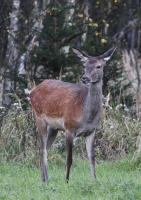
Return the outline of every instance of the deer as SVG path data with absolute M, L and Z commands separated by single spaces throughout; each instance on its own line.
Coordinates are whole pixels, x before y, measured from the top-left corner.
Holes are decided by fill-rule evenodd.
M 103 68 L 106 62 L 110 59 L 116 48 L 117 47 L 113 47 L 100 56 L 94 57 L 88 55 L 84 52 L 72 47 L 72 49 L 77 58 L 81 61 L 84 67 L 84 74 L 81 79 L 82 83 L 72 83 L 64 82 L 59 80 L 47 79 L 42 82 L 30 91 L 30 99 L 32 107 L 34 111 L 40 142 L 39 153 L 40 151 L 40 161 L 41 177 L 43 182 L 48 182 L 47 163 L 47 152 L 55 140 L 56 137 L 59 130 L 64 131 L 66 146 L 66 181 L 68 184 L 69 178 L 70 170 L 72 163 L 72 157 L 73 141 L 74 137 L 84 137 L 85 141 L 88 158 L 90 166 L 91 176 L 96 179 L 95 165 L 95 161 L 94 142 L 96 129 L 100 120 L 102 116 L 102 88 Z

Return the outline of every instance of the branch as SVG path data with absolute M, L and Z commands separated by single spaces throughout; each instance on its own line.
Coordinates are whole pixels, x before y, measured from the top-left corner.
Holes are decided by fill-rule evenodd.
M 75 34 L 69 38 L 63 40 L 64 43 L 68 43 L 75 38 L 80 35 L 81 35 L 87 31 L 82 31 L 84 32 L 80 32 Z

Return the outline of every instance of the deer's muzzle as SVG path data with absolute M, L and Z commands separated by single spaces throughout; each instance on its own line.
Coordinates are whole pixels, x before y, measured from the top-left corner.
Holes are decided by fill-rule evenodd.
M 85 84 L 91 83 L 89 82 L 91 81 L 90 78 L 83 76 L 81 79 L 81 81 Z

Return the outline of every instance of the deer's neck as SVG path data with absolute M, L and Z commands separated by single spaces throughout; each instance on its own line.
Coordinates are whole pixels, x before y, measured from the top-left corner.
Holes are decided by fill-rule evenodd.
M 89 87 L 87 95 L 85 99 L 83 110 L 82 117 L 77 130 L 76 129 L 75 135 L 78 137 L 82 135 L 84 135 L 85 136 L 90 134 L 95 131 L 99 122 L 101 116 L 102 100 L 102 81 L 100 80 L 99 82 L 93 83 L 90 84 Z
M 86 123 L 92 123 L 94 119 L 96 116 L 97 114 L 98 116 L 101 111 L 102 95 L 102 82 L 101 80 L 98 82 L 94 83 L 90 83 L 88 92 L 85 102 L 85 104 L 83 112 L 83 119 L 84 119 Z

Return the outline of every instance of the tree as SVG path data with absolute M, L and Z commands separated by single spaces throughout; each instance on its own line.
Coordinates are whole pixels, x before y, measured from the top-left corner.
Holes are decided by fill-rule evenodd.
M 8 41 L 9 28 L 10 22 L 10 18 L 11 14 L 10 13 L 12 5 L 12 0 L 11 1 L 7 0 L 6 1 L 2 0 L 0 2 L 0 33 L 0 47 L 1 45 L 0 52 L 0 106 L 2 106 L 3 98 L 3 89 L 4 75 L 5 67 L 3 66 L 7 65 L 6 60 L 6 56 Z
M 110 90 L 114 98 L 130 102 L 129 94 L 133 94 L 135 96 L 137 108 L 136 108 L 138 116 L 141 103 L 140 92 L 141 75 L 140 72 L 140 55 L 141 51 L 140 36 L 140 19 L 141 9 L 139 0 L 132 1 L 118 0 L 101 1 L 101 0 L 94 1 L 88 0 L 84 1 L 78 0 L 61 1 L 57 0 L 31 0 L 5 0 L 0 3 L 1 20 L 2 28 L 0 32 L 2 48 L 0 51 L 1 58 L 0 87 L 0 100 L 2 103 L 2 94 L 4 94 L 3 105 L 9 105 L 10 100 L 6 94 L 7 93 L 15 92 L 23 98 L 23 88 L 30 87 L 30 81 L 33 80 L 37 83 L 46 78 L 55 78 L 59 76 L 60 69 L 62 69 L 63 79 L 64 80 L 75 82 L 77 81 L 78 68 L 80 70 L 80 63 L 77 62 L 72 53 L 70 46 L 74 46 L 79 49 L 85 51 L 91 55 L 97 55 L 105 51 L 110 47 L 118 43 L 118 51 L 121 57 L 114 56 L 116 57 L 109 63 L 109 68 L 105 68 L 103 90 L 105 95 L 109 89 Z M 121 90 L 124 91 L 128 88 L 128 93 L 125 91 L 121 97 Z M 129 80 L 125 83 L 126 76 Z M 121 71 L 127 72 L 121 74 Z M 17 7 L 14 8 L 15 2 Z M 126 64 L 128 60 L 130 64 Z
M 30 60 L 34 65 L 35 70 L 34 71 L 33 78 L 36 82 L 37 80 L 36 73 L 40 68 L 41 72 L 40 73 L 40 80 L 38 76 L 38 81 L 40 81 L 46 78 L 50 78 L 50 77 L 54 78 L 58 77 L 61 68 L 63 68 L 64 77 L 67 77 L 63 80 L 67 80 L 76 81 L 77 74 L 74 73 L 75 69 L 75 65 L 74 67 L 72 66 L 76 63 L 72 57 L 72 52 L 67 50 L 66 48 L 70 48 L 68 47 L 73 43 L 74 39 L 83 34 L 83 31 L 78 31 L 76 26 L 76 22 L 72 23 L 71 14 L 67 14 L 72 12 L 72 9 L 74 9 L 74 4 L 70 3 L 65 4 L 65 0 L 60 3 L 59 1 L 52 1 L 52 2 L 48 4 L 46 11 L 45 17 L 43 23 L 43 28 L 41 32 L 40 37 L 37 39 L 41 42 L 39 42 L 39 46 L 35 46 L 31 52 L 30 55 Z M 42 66 L 42 70 L 41 70 L 41 66 Z

